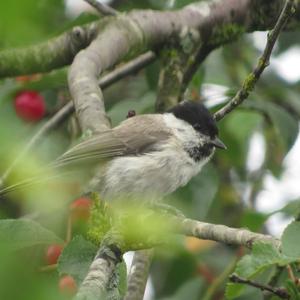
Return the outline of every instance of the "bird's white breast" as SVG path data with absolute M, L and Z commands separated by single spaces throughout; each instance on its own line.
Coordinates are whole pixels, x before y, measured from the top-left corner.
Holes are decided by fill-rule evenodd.
M 187 184 L 189 180 L 199 172 L 208 159 L 195 162 L 184 149 L 185 146 L 199 145 L 199 136 L 192 126 L 185 122 L 177 118 L 172 114 L 163 114 L 165 124 L 173 131 L 173 135 L 165 142 L 159 144 L 156 151 L 136 156 L 115 158 L 107 164 L 103 183 L 102 194 L 107 200 L 116 198 L 139 197 L 152 200 L 159 198 L 174 191 L 179 187 Z

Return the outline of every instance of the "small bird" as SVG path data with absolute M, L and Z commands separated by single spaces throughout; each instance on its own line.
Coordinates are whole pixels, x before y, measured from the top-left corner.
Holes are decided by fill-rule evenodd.
M 133 116 L 125 120 L 118 126 L 96 135 L 76 145 L 54 161 L 49 167 L 60 170 L 70 167 L 77 169 L 87 165 L 89 170 L 93 168 L 96 174 L 88 185 L 87 190 L 98 191 L 103 199 L 142 198 L 149 200 L 155 200 L 173 192 L 178 188 L 187 184 L 191 178 L 199 173 L 201 169 L 211 158 L 216 148 L 226 149 L 226 147 L 218 137 L 218 129 L 215 121 L 204 105 L 198 102 L 185 100 L 168 111 L 161 114 L 149 114 Z M 0 195 L 20 187 L 29 181 L 25 181 L 0 191 Z

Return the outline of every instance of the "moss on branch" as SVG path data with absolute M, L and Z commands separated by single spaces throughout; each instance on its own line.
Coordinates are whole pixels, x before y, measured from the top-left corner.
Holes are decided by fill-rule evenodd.
M 240 35 L 245 31 L 250 32 L 257 30 L 267 30 L 273 25 L 283 5 L 284 0 L 257 0 L 253 1 L 247 0 L 228 0 L 225 7 L 222 1 L 202 1 L 193 3 L 177 12 L 160 12 L 148 10 L 135 11 L 127 15 L 131 21 L 139 24 L 144 42 L 144 46 L 151 48 L 165 44 L 170 35 L 169 33 L 177 31 L 184 26 L 188 26 L 198 30 L 205 43 L 216 45 L 231 41 Z M 39 72 L 45 72 L 65 66 L 71 63 L 75 55 L 79 50 L 84 48 L 92 41 L 96 34 L 98 28 L 103 28 L 103 23 L 110 22 L 114 22 L 112 18 L 107 17 L 97 23 L 92 23 L 82 27 L 77 27 L 57 37 L 42 43 L 24 48 L 4 50 L 0 51 L 0 78 L 27 74 Z M 129 50 L 124 59 L 131 57 L 141 52 L 136 46 Z M 290 24 L 299 24 L 300 18 L 300 8 L 298 4 L 296 15 Z M 152 42 L 154 33 L 156 36 L 156 41 L 155 46 Z M 130 39 L 132 34 L 123 33 Z M 174 14 L 178 17 L 173 18 Z M 212 35 L 212 30 L 215 31 Z
M 13 76 L 30 74 L 34 73 L 47 72 L 70 64 L 78 51 L 88 45 L 96 34 L 100 22 L 94 23 L 81 27 L 77 26 L 59 36 L 38 44 L 22 48 L 0 50 L 0 78 Z

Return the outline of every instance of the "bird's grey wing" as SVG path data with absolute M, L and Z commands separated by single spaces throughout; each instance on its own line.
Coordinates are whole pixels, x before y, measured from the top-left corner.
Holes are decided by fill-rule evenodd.
M 107 159 L 119 156 L 140 154 L 146 151 L 150 151 L 158 140 L 160 141 L 165 140 L 169 137 L 170 133 L 167 129 L 164 130 L 160 129 L 165 127 L 161 115 L 144 115 L 130 118 L 124 121 L 118 126 L 111 130 L 106 131 L 84 141 L 76 145 L 66 152 L 55 161 L 52 166 L 57 167 L 66 166 L 83 162 L 100 162 Z
M 93 165 L 98 165 L 100 162 L 113 157 L 128 155 L 136 155 L 157 150 L 157 144 L 160 144 L 168 139 L 171 133 L 166 128 L 161 115 L 144 115 L 130 118 L 124 121 L 118 126 L 111 130 L 108 130 L 86 140 L 76 145 L 62 155 L 49 165 L 33 178 L 27 179 L 14 185 L 8 187 L 0 191 L 0 196 L 13 190 L 21 188 L 25 186 L 29 186 L 39 181 L 43 182 L 49 179 L 46 175 L 45 180 L 42 176 L 48 169 L 59 169 L 62 167 L 69 167 L 76 166 L 81 163 L 89 163 Z M 60 175 L 66 174 L 65 172 Z
M 66 152 L 55 160 L 51 165 L 53 167 L 60 167 L 67 166 L 71 165 L 75 163 L 77 164 L 83 162 L 94 162 L 104 160 L 113 157 L 122 155 L 126 149 L 126 147 L 122 141 L 115 137 L 112 130 L 108 130 L 86 140 L 78 144 L 71 148 Z
M 147 152 L 155 151 L 157 149 L 157 145 L 162 143 L 170 137 L 171 133 L 164 123 L 162 115 L 156 114 L 158 115 L 140 115 L 130 118 L 123 122 L 118 126 L 113 129 L 115 136 L 123 142 L 126 146 L 126 154 L 139 154 Z

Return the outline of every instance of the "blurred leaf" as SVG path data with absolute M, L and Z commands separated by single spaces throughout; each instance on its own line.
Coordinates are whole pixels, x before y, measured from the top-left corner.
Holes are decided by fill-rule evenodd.
M 283 31 L 280 35 L 278 39 L 277 47 L 276 52 L 277 56 L 279 54 L 281 54 L 291 47 L 295 45 L 295 41 L 299 41 L 300 39 L 300 34 L 299 30 L 294 30 L 296 31 Z
M 221 129 L 222 138 L 227 146 L 228 151 L 220 152 L 218 154 L 221 159 L 225 161 L 228 161 L 228 165 L 237 167 L 238 169 L 243 171 L 246 166 L 246 158 L 248 153 L 249 143 L 251 137 L 255 131 L 259 128 L 263 118 L 259 113 L 250 111 L 243 111 L 237 110 L 229 116 L 224 121 L 223 127 Z
M 64 249 L 59 259 L 58 264 L 58 270 L 60 274 L 67 274 L 73 276 L 77 283 L 81 283 L 87 273 L 90 265 L 96 253 L 98 248 L 94 244 L 90 242 L 85 240 L 82 236 L 75 236 L 72 240 Z
M 295 217 L 299 215 L 300 211 L 300 199 L 291 201 L 282 208 L 272 213 L 273 214 L 280 212 L 286 214 L 288 216 L 290 216 Z
M 298 221 L 294 221 L 286 227 L 281 238 L 282 244 L 282 251 L 284 255 L 298 259 L 300 258 L 300 222 Z
M 118 289 L 121 296 L 124 297 L 126 293 L 127 289 L 127 267 L 125 262 L 123 261 L 117 265 L 117 269 L 119 280 L 119 282 Z
M 156 9 L 163 10 L 167 8 L 168 8 L 169 4 L 170 4 L 170 0 L 148 0 L 148 1 L 151 5 L 152 7 Z
M 196 1 L 194 0 L 175 0 L 175 3 L 173 7 L 176 8 L 181 8 L 185 6 L 194 2 Z
M 244 104 L 243 106 L 254 109 L 258 110 L 267 115 L 270 119 L 272 123 L 277 134 L 278 138 L 283 144 L 287 152 L 292 147 L 298 135 L 299 128 L 298 121 L 288 112 L 283 108 L 276 104 L 268 101 L 261 101 L 251 100 Z
M 160 300 L 184 300 L 188 299 L 191 300 L 195 300 L 199 299 L 199 295 L 203 287 L 203 281 L 199 278 L 195 278 L 188 281 L 184 284 L 180 286 L 173 296 L 161 298 Z
M 58 284 L 58 279 L 55 272 L 37 272 L 41 262 L 37 259 L 36 255 L 40 250 L 44 251 L 44 247 L 37 247 L 35 246 L 24 251 L 20 251 L 16 252 L 7 245 L 1 245 L 0 250 L 0 276 L 1 280 L 0 289 L 0 299 L 15 300 L 31 300 L 35 299 L 52 300 L 66 300 L 65 296 L 60 294 L 57 286 Z
M 205 71 L 205 82 L 208 83 L 212 83 L 221 85 L 226 86 L 232 86 L 232 83 L 226 72 L 222 72 L 219 70 L 225 70 L 225 64 L 222 57 L 222 50 L 220 49 L 212 52 L 207 59 L 206 59 L 204 63 Z
M 152 90 L 156 91 L 157 87 L 158 80 L 159 76 L 160 68 L 160 64 L 158 60 L 148 66 L 145 70 L 146 79 L 148 83 L 149 88 Z
M 181 188 L 176 191 L 173 195 L 178 201 L 180 205 L 184 205 L 189 216 L 198 220 L 203 220 L 206 216 L 212 202 L 218 190 L 219 186 L 219 176 L 217 171 L 212 164 L 207 164 L 198 175 L 191 179 L 191 180 L 186 186 Z
M 18 219 L 14 220 L 12 219 L 7 219 L 5 220 L 0 220 L 0 243 L 6 244 L 15 250 L 36 245 L 42 244 L 59 243 L 64 242 L 52 232 L 33 221 L 28 219 Z
M 152 278 L 154 287 L 155 287 L 157 298 L 169 297 L 171 295 L 175 295 L 179 288 L 181 286 L 195 277 L 197 270 L 197 259 L 195 255 L 190 253 L 186 251 L 176 252 L 170 251 L 170 247 L 168 245 L 167 251 L 163 259 L 154 259 L 154 262 L 151 268 L 153 276 Z M 157 250 L 161 250 L 160 246 Z
M 241 227 L 243 228 L 247 228 L 252 231 L 256 232 L 260 231 L 263 225 L 268 218 L 270 216 L 267 214 L 265 214 L 251 210 L 246 210 L 243 215 L 241 221 Z
M 112 121 L 113 125 L 114 127 L 122 121 L 125 120 L 129 110 L 133 110 L 138 114 L 142 114 L 148 112 L 152 110 L 153 111 L 155 95 L 153 92 L 149 92 L 145 94 L 144 95 L 144 96 L 140 98 L 123 100 L 120 102 L 114 105 L 108 112 L 108 114 Z
M 194 75 L 191 82 L 190 81 L 190 86 L 198 91 L 199 91 L 201 86 L 204 81 L 205 75 L 205 68 L 201 67 L 199 67 L 197 71 Z
M 247 255 L 242 258 L 238 263 L 234 273 L 241 277 L 248 279 L 253 277 L 267 268 L 276 265 L 285 265 L 295 260 L 295 258 L 286 256 L 281 254 L 272 244 L 266 243 L 255 243 L 253 246 L 251 255 Z M 245 285 L 228 282 L 226 289 L 226 299 L 234 299 L 242 294 L 245 288 Z
M 79 16 L 66 23 L 65 26 L 61 26 L 59 29 L 59 32 L 63 32 L 72 28 L 76 26 L 80 26 L 94 21 L 98 21 L 102 17 L 97 14 L 86 12 L 82 12 Z
M 0 33 L 1 41 L 7 46 L 16 46 L 28 44 L 43 39 L 57 28 L 61 27 L 64 13 L 64 4 L 63 0 L 45 0 L 41 1 L 29 0 L 24 1 L 14 0 L 3 2 L 1 0 L 0 9 Z
M 299 289 L 296 285 L 292 280 L 287 280 L 287 281 L 286 285 L 285 285 L 288 292 L 290 296 L 290 300 L 300 300 L 300 294 Z
M 19 84 L 19 89 L 26 90 L 31 90 L 42 91 L 46 90 L 55 89 L 68 86 L 67 85 L 67 71 L 66 67 L 61 69 L 57 70 L 41 75 L 41 76 L 42 77 L 37 80 L 29 81 Z

